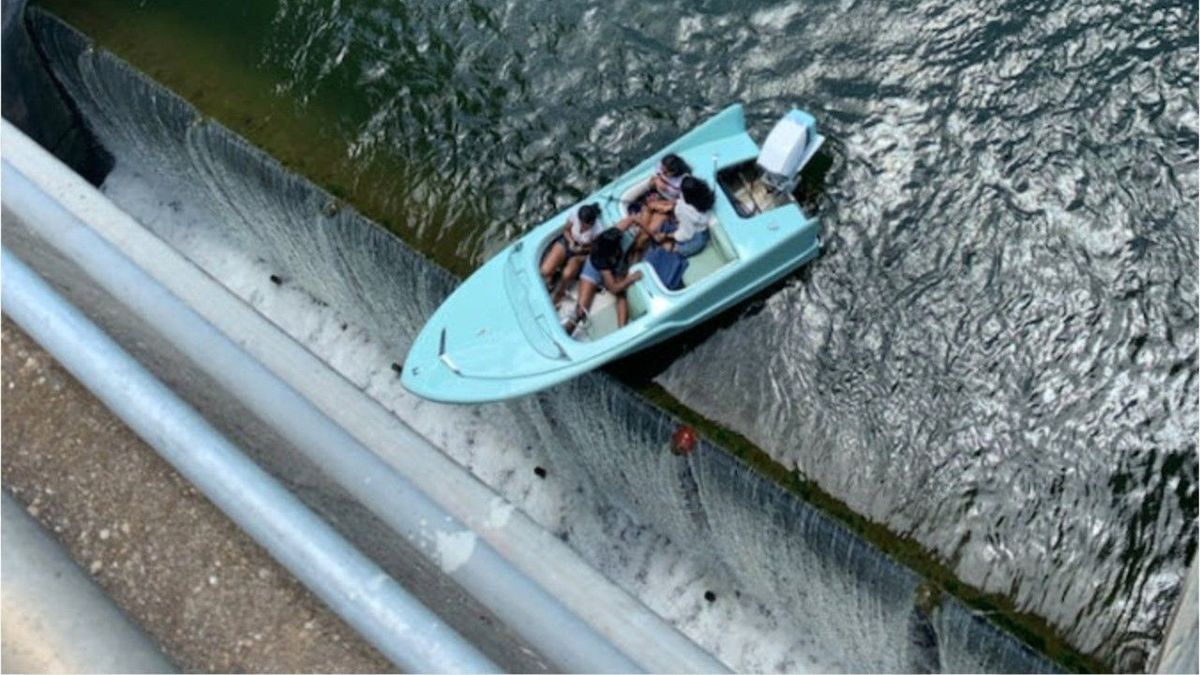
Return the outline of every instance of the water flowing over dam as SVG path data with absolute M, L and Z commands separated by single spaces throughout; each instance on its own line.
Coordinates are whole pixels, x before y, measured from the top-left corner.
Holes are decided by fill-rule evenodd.
M 794 471 L 861 516 L 940 558 L 969 595 L 1005 598 L 994 617 L 1032 617 L 1057 633 L 1053 639 L 1019 627 L 1020 640 L 937 582 L 902 564 L 728 449 L 704 442 L 683 458 L 666 451 L 677 420 L 607 373 L 596 373 L 528 399 L 467 409 L 425 403 L 402 392 L 392 365 L 403 363 L 408 344 L 465 269 L 440 267 L 451 250 L 476 263 L 555 196 L 544 175 L 517 177 L 489 206 L 508 221 L 466 233 L 470 218 L 441 213 L 442 222 L 381 226 L 360 214 L 358 200 L 321 189 L 199 109 L 45 12 L 29 12 L 35 40 L 85 124 L 117 162 L 103 189 L 126 210 L 509 499 L 736 670 L 832 669 L 931 672 L 1051 670 L 1055 660 L 1079 654 L 1114 669 L 1143 669 L 1154 657 L 1197 543 L 1196 188 L 1194 99 L 1176 102 L 1152 92 L 1195 83 L 1195 58 L 1160 45 L 1143 59 L 1169 71 L 1141 92 L 1141 107 L 1105 145 L 1083 140 L 1109 127 L 1062 129 L 1056 115 L 1012 120 L 967 95 L 933 97 L 948 109 L 931 109 L 892 82 L 881 109 L 866 105 L 862 92 L 828 103 L 834 164 L 821 202 L 829 246 L 823 259 L 722 322 L 684 338 L 692 347 L 667 364 L 644 365 L 679 403 L 741 434 L 786 472 Z M 820 11 L 751 16 L 762 35 L 749 38 L 730 12 L 698 13 L 670 49 L 686 50 L 723 30 L 765 53 L 776 43 L 768 26 L 805 19 L 820 24 Z M 649 115 L 627 124 L 602 121 L 617 152 L 563 171 L 565 183 L 584 185 L 635 156 L 646 140 Z M 314 44 L 363 25 L 365 15 L 331 16 L 302 4 L 273 16 L 272 27 L 308 23 Z M 474 164 L 426 191 L 495 187 L 511 170 Z M 588 78 L 546 81 L 529 63 L 517 62 L 526 86 L 570 98 L 589 87 Z M 1195 37 L 1195 9 L 1159 11 L 1149 23 L 1179 41 Z M 920 50 L 988 50 L 950 27 Z M 356 130 L 361 162 L 391 131 Z M 980 182 L 938 187 L 937 171 L 981 175 Z M 391 16 L 408 30 L 443 31 L 423 24 L 446 16 Z M 298 79 L 315 68 L 312 45 L 292 55 Z M 1142 167 L 1110 155 L 1126 144 L 1142 148 Z M 545 142 L 569 148 L 576 133 L 552 126 Z M 1000 44 L 1034 28 L 990 25 Z M 743 94 L 762 92 L 736 72 L 721 76 Z M 671 120 L 669 128 L 703 117 L 698 104 Z M 1042 88 L 1032 87 L 1025 115 L 1045 105 Z M 496 145 L 514 153 L 519 142 L 498 127 Z M 754 626 L 722 644 L 721 625 Z M 1069 150 L 1096 158 L 1085 170 L 1065 158 Z M 419 112 L 393 112 L 374 124 L 388 126 Z M 814 51 L 840 43 L 827 33 L 816 35 Z M 604 51 L 599 78 L 608 83 L 613 56 Z M 714 610 L 696 588 L 730 603 Z M 767 74 L 796 65 L 781 61 L 761 66 Z M 455 209 L 485 211 L 468 196 Z M 593 12 L 579 20 L 604 35 Z M 283 59 L 276 43 L 263 60 Z M 1054 154 L 1037 154 L 1051 138 Z

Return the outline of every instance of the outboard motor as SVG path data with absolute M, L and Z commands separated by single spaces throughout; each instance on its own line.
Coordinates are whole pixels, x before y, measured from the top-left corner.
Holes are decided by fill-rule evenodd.
M 816 152 L 825 139 L 817 133 L 815 121 L 810 114 L 794 109 L 777 122 L 762 145 L 757 164 L 762 171 L 761 181 L 780 195 L 790 194 L 798 182 L 801 169 Z
M 762 144 L 759 156 L 724 168 L 717 172 L 717 181 L 740 216 L 748 218 L 788 204 L 796 204 L 796 199 L 793 195 L 800 178 L 800 172 L 823 144 L 825 138 L 818 133 L 815 118 L 803 111 L 794 109 L 778 121 Z

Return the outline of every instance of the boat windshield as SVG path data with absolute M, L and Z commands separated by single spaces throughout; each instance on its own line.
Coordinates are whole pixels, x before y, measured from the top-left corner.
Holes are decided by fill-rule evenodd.
M 517 324 L 532 348 L 546 358 L 569 361 L 569 356 L 560 344 L 553 338 L 553 331 L 557 326 L 557 318 L 553 311 L 553 307 L 539 294 L 544 294 L 543 285 L 539 276 L 531 273 L 521 264 L 523 243 L 519 243 L 510 251 L 506 264 L 504 280 L 505 289 L 516 317 Z

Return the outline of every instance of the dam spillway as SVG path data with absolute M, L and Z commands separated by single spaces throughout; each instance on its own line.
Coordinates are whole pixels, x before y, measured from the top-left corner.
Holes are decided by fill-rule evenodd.
M 662 581 L 628 564 L 629 550 L 612 551 L 613 540 L 668 540 L 676 557 L 721 580 L 730 593 L 745 593 L 747 604 L 771 618 L 780 634 L 802 634 L 810 644 L 798 649 L 818 667 L 876 670 L 1034 670 L 1048 667 L 951 597 L 940 596 L 937 607 L 917 607 L 921 576 L 900 567 L 832 521 L 708 443 L 687 459 L 674 458 L 662 448 L 675 422 L 610 377 L 596 374 L 544 396 L 464 413 L 405 398 L 389 365 L 403 360 L 404 348 L 429 312 L 454 284 L 454 278 L 345 205 L 297 176 L 120 61 L 48 19 L 39 30 L 52 63 L 90 128 L 119 163 L 106 184 L 107 193 L 164 238 L 539 520 L 565 538 L 611 576 L 646 592 Z M 681 364 L 662 376 L 668 389 L 717 419 L 745 429 L 697 392 L 694 385 L 718 375 L 689 379 Z M 795 669 L 795 652 L 772 661 L 761 652 L 731 666 L 741 669 Z M 1177 488 L 1194 497 L 1194 459 L 1178 466 Z M 706 621 L 698 601 L 674 619 L 693 627 Z M 915 649 L 914 633 L 936 634 L 935 649 Z M 781 439 L 746 433 L 765 448 L 785 446 Z M 559 481 L 541 482 L 529 465 L 546 467 Z M 640 567 L 653 569 L 660 553 L 650 556 L 648 544 Z M 679 363 L 694 361 L 710 347 L 707 342 Z M 1159 602 L 1173 598 L 1169 572 Z M 541 487 L 557 482 L 559 494 L 549 497 Z M 268 281 L 272 274 L 285 282 L 281 290 Z M 779 311 L 774 297 L 763 312 Z M 729 338 L 720 334 L 711 345 L 724 345 Z M 588 515 L 583 520 L 567 519 L 565 513 Z M 784 607 L 805 607 L 808 611 L 787 613 Z

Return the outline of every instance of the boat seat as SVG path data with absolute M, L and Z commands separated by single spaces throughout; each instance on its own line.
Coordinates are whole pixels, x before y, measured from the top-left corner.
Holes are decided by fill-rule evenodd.
M 617 330 L 616 298 L 609 292 L 598 292 L 594 298 L 589 314 L 588 325 L 586 331 L 589 338 L 594 340 Z
M 685 288 L 691 286 L 737 258 L 723 228 L 714 215 L 710 221 L 709 228 L 710 236 L 708 244 L 699 253 L 688 258 L 688 265 L 683 276 L 683 283 Z
M 616 296 L 601 288 L 594 297 L 586 327 L 583 332 L 587 340 L 597 340 L 617 330 Z M 626 290 L 626 295 L 629 305 L 629 321 L 632 322 L 646 313 L 648 304 L 644 289 L 638 283 Z M 566 299 L 567 305 L 573 307 L 575 299 L 575 289 L 571 290 Z

